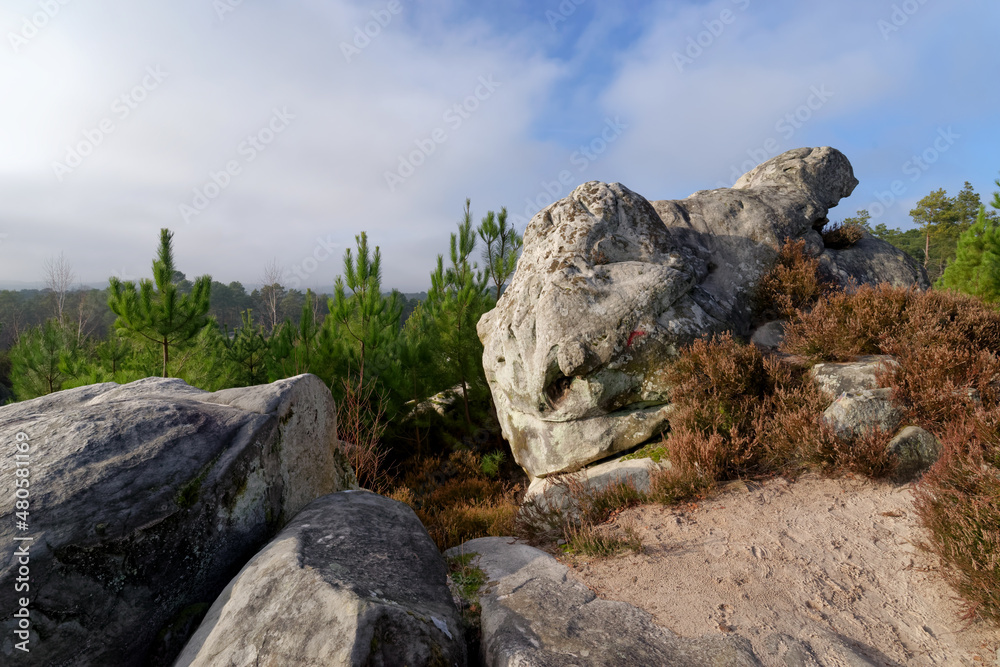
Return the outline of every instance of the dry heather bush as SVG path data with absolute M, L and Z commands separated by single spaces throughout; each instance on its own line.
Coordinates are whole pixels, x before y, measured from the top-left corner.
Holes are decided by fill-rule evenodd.
M 522 489 L 486 476 L 482 471 L 480 459 L 470 451 L 462 450 L 451 454 L 447 459 L 427 458 L 405 476 L 401 485 L 394 490 L 391 497 L 406 503 L 414 510 L 439 548 L 443 550 L 478 537 L 512 535 L 515 530 L 515 521 Z
M 895 356 L 899 362 L 899 366 L 889 370 L 884 376 L 883 383 L 893 389 L 893 400 L 904 408 L 909 419 L 931 429 L 970 415 L 980 403 L 996 404 L 998 397 L 996 380 L 1000 375 L 1000 361 L 993 352 L 965 348 L 956 348 L 945 345 L 924 346 L 916 341 L 899 340 L 887 345 L 887 352 Z
M 916 293 L 882 284 L 878 286 L 862 285 L 852 292 L 843 291 L 833 292 L 817 302 L 809 312 L 797 312 L 797 318 L 785 327 L 782 352 L 803 356 L 813 361 L 848 361 L 859 355 L 882 354 L 884 340 L 897 336 L 906 329 L 906 312 Z
M 829 402 L 805 375 L 805 370 L 773 357 L 764 357 L 756 346 L 741 344 L 725 333 L 713 339 L 696 341 L 682 351 L 667 375 L 674 389 L 671 398 L 675 408 L 671 418 L 671 429 L 663 441 L 673 467 L 654 476 L 649 496 L 663 502 L 673 502 L 702 494 L 711 489 L 717 480 L 776 472 L 792 473 L 817 460 L 832 449 L 835 437 L 817 418 Z
M 352 378 L 343 380 L 343 396 L 337 407 L 337 425 L 338 439 L 342 441 L 345 454 L 354 470 L 359 486 L 383 494 L 388 491 L 384 467 L 387 451 L 381 447 L 380 439 L 386 428 L 384 402 L 381 397 L 376 397 L 373 387 L 362 387 L 359 379 Z
M 819 418 L 830 401 L 807 376 L 806 369 L 775 357 L 765 357 L 755 346 L 741 344 L 726 334 L 711 340 L 699 340 L 683 350 L 668 375 L 675 388 L 671 398 L 675 408 L 663 446 L 673 467 L 653 476 L 649 498 L 669 503 L 701 495 L 711 490 L 719 480 L 771 474 L 793 474 L 817 465 L 833 472 L 852 472 L 880 478 L 891 474 L 895 461 L 884 451 L 891 434 L 876 430 L 858 435 L 844 442 Z
M 922 545 L 941 558 L 944 576 L 965 601 L 969 618 L 978 617 L 1000 624 L 1000 410 L 993 408 L 990 412 L 980 411 L 973 417 L 956 421 L 949 425 L 942 439 L 943 456 L 924 476 L 916 491 L 916 510 L 921 524 L 929 533 L 929 541 Z
M 754 312 L 761 318 L 766 319 L 778 318 L 789 319 L 798 311 L 811 305 L 831 288 L 819 277 L 819 261 L 805 254 L 805 240 L 793 241 L 789 239 L 782 246 L 775 264 L 758 282 L 753 299 Z
M 887 445 L 895 433 L 876 427 L 857 434 L 847 441 L 833 436 L 824 442 L 824 449 L 819 453 L 829 471 L 840 473 L 849 472 L 876 479 L 890 477 L 895 470 L 898 462 L 898 458 L 887 451 Z
M 786 327 L 782 351 L 804 356 L 814 361 L 846 361 L 863 354 L 890 354 L 898 360 L 900 366 L 887 370 L 880 379 L 893 390 L 893 399 L 906 408 L 910 419 L 925 425 L 939 425 L 970 413 L 977 401 L 995 401 L 999 398 L 997 382 L 1000 372 L 996 352 L 1000 347 L 1000 313 L 971 297 L 940 291 L 920 292 L 883 285 L 873 287 L 864 285 L 852 293 L 842 292 L 830 295 Z
M 824 228 L 821 233 L 825 247 L 833 249 L 844 249 L 849 248 L 856 244 L 864 235 L 864 230 L 861 225 L 854 223 L 840 224 L 842 223 L 835 223 Z

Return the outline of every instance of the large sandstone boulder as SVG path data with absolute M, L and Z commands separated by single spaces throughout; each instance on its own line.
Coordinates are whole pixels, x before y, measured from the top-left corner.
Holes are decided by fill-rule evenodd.
M 16 530 L 13 504 L 5 503 L 0 522 L 0 552 L 14 554 L 15 538 L 30 537 L 30 591 L 15 593 L 18 560 L 5 557 L 0 567 L 0 628 L 5 638 L 13 637 L 17 597 L 30 597 L 30 655 L 32 664 L 90 666 L 171 664 L 199 617 L 237 571 L 293 516 L 315 498 L 357 484 L 336 438 L 336 411 L 330 391 L 316 376 L 304 375 L 267 385 L 207 393 L 175 379 L 150 378 L 125 385 L 107 383 L 83 387 L 0 408 L 0 423 L 7 439 L 23 432 L 30 443 L 30 511 L 27 530 Z M 15 457 L 0 456 L 0 496 L 15 497 Z M 11 642 L 3 642 L 1 662 L 13 660 Z
M 804 239 L 810 254 L 825 253 L 820 230 L 827 221 L 827 212 L 858 184 L 848 159 L 829 147 L 796 149 L 772 159 L 743 176 L 731 189 L 700 191 L 681 201 L 649 201 L 620 184 L 587 183 L 535 215 L 525 232 L 523 253 L 514 276 L 495 309 L 482 317 L 477 328 L 484 345 L 484 365 L 503 431 L 519 464 L 533 477 L 574 470 L 643 442 L 665 427 L 669 417 L 669 388 L 662 372 L 681 346 L 702 335 L 727 330 L 746 336 L 751 323 L 751 297 L 757 280 L 770 268 L 785 238 Z M 897 251 L 879 239 L 868 238 L 864 262 L 854 261 L 841 268 L 830 253 L 824 263 L 838 279 L 866 281 L 881 257 L 895 257 Z M 896 266 L 895 282 L 926 286 L 926 277 L 918 265 Z M 850 272 L 861 264 L 869 268 L 857 276 Z
M 298 667 L 324 667 L 336 665 L 466 665 L 466 651 L 460 618 L 449 591 L 444 560 L 418 518 L 408 506 L 367 491 L 345 491 L 313 501 L 239 573 L 220 596 L 176 663 L 176 667 L 252 667 L 256 665 L 294 665 Z
M 445 553 L 450 557 L 474 555 L 468 565 L 483 570 L 487 583 L 478 593 L 481 610 L 482 638 L 481 643 L 482 663 L 489 667 L 616 665 L 675 665 L 679 667 L 749 667 L 761 664 L 745 639 L 730 637 L 683 638 L 655 624 L 650 613 L 623 602 L 600 599 L 585 585 L 568 577 L 568 568 L 547 553 L 504 537 L 491 537 L 472 540 Z

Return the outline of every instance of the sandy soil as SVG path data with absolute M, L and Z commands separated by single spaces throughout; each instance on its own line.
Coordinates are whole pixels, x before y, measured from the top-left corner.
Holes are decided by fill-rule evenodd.
M 737 483 L 713 500 L 682 508 L 644 506 L 625 510 L 615 518 L 610 530 L 633 524 L 643 541 L 644 553 L 602 560 L 570 562 L 573 574 L 604 598 L 625 601 L 649 611 L 662 625 L 685 637 L 732 631 L 749 639 L 767 665 L 1000 665 L 1000 630 L 961 620 L 961 606 L 937 572 L 936 559 L 914 546 L 921 538 L 912 504 L 912 487 L 846 479 L 832 480 L 809 476 L 793 482 L 780 478 L 761 485 Z

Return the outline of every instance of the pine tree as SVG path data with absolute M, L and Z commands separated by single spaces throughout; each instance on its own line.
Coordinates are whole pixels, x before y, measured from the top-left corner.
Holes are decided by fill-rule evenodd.
M 923 263 L 926 270 L 930 267 L 931 257 L 931 237 L 947 232 L 958 220 L 958 214 L 955 208 L 955 200 L 949 197 L 944 189 L 938 189 L 919 200 L 916 208 L 912 209 L 909 213 L 924 235 L 925 245 Z M 934 258 L 940 260 L 944 258 Z
M 64 383 L 75 376 L 79 360 L 75 337 L 56 319 L 50 318 L 42 325 L 23 332 L 10 352 L 12 368 L 11 374 L 14 392 L 19 400 L 25 400 L 59 391 L 63 388 Z
M 482 256 L 485 263 L 485 271 L 494 284 L 494 298 L 498 301 L 504 285 L 514 272 L 519 254 L 523 244 L 523 239 L 517 233 L 512 224 L 508 226 L 507 219 L 507 210 L 504 206 L 498 215 L 489 210 L 477 230 L 479 236 L 485 244 Z
M 114 379 L 122 369 L 124 364 L 132 353 L 132 346 L 128 340 L 120 336 L 117 331 L 112 330 L 106 339 L 96 345 L 96 355 L 101 365 L 108 373 L 110 378 Z
M 450 254 L 451 266 L 445 271 L 442 256 L 438 256 L 436 269 L 431 276 L 432 286 L 427 299 L 428 312 L 435 325 L 439 363 L 461 387 L 467 425 L 471 428 L 470 391 L 472 387 L 480 389 L 485 386 L 482 364 L 483 349 L 476 330 L 476 325 L 485 311 L 492 306 L 488 285 L 489 278 L 470 259 L 476 244 L 476 235 L 472 228 L 472 215 L 468 198 L 458 234 L 452 233 L 450 239 Z
M 419 304 L 407 319 L 403 327 L 401 343 L 399 347 L 399 363 L 401 375 L 400 393 L 408 406 L 415 410 L 422 401 L 439 389 L 448 388 L 441 384 L 440 372 L 434 362 L 435 358 L 431 335 L 433 324 L 427 315 L 425 304 Z M 412 426 L 419 456 L 423 450 L 423 440 L 420 429 L 429 427 L 430 414 L 425 413 L 410 417 L 406 420 L 407 426 Z
M 122 282 L 116 277 L 110 278 L 108 305 L 117 317 L 114 328 L 156 346 L 162 351 L 162 375 L 167 378 L 171 348 L 185 345 L 194 339 L 210 323 L 207 315 L 210 305 L 211 277 L 207 275 L 199 277 L 191 286 L 190 293 L 182 294 L 176 278 L 172 247 L 172 233 L 165 228 L 160 231 L 160 243 L 157 257 L 152 264 L 153 280 L 141 279 L 138 289 L 133 281 Z M 183 275 L 177 272 L 184 283 Z
M 319 369 L 313 365 L 319 333 L 315 304 L 317 300 L 316 295 L 308 288 L 297 328 L 288 318 L 272 331 L 268 340 L 269 354 L 268 360 L 269 378 L 273 381 L 309 372 L 318 373 Z
M 955 261 L 948 266 L 938 284 L 941 287 L 953 289 L 978 297 L 989 303 L 997 302 L 1000 298 L 1000 224 L 987 218 L 985 206 L 980 206 L 976 222 L 959 237 Z
M 329 314 L 324 322 L 320 340 L 324 356 L 334 377 L 356 376 L 359 387 L 366 388 L 370 382 L 380 381 L 379 398 L 385 398 L 385 392 L 396 384 L 391 376 L 399 370 L 396 358 L 400 335 L 399 323 L 402 309 L 400 294 L 394 291 L 388 297 L 381 292 L 381 250 L 377 245 L 373 255 L 370 251 L 366 232 L 356 237 L 357 256 L 347 249 L 344 256 L 344 275 L 336 278 L 333 297 L 328 299 Z
M 241 325 L 230 338 L 227 327 L 224 342 L 226 359 L 233 368 L 233 381 L 236 386 L 249 386 L 267 383 L 267 372 L 266 363 L 269 351 L 268 340 L 264 335 L 262 326 L 254 326 L 252 318 L 252 309 L 241 312 Z
M 975 192 L 970 182 L 966 181 L 963 187 L 955 197 L 953 207 L 956 219 L 955 223 L 961 231 L 964 231 L 973 225 L 977 220 L 979 211 L 982 205 L 981 199 L 979 194 Z

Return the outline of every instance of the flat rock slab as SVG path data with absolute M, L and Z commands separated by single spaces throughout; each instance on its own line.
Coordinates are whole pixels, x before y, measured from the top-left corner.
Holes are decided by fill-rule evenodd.
M 409 506 L 367 491 L 346 491 L 320 498 L 309 505 L 227 586 L 177 661 L 177 667 L 284 665 L 315 667 L 362 665 L 466 665 L 464 638 L 458 613 L 448 588 L 445 562 L 424 527 Z
M 886 355 L 866 355 L 853 362 L 835 363 L 818 363 L 810 369 L 809 373 L 820 389 L 833 400 L 845 393 L 856 394 L 865 390 L 872 390 L 884 387 L 878 380 L 878 374 L 899 365 L 893 357 Z
M 658 463 L 649 458 L 632 459 L 615 459 L 591 466 L 576 472 L 532 480 L 524 496 L 523 505 L 529 514 L 533 514 L 540 520 L 547 518 L 555 520 L 563 516 L 577 516 L 580 510 L 579 503 L 588 496 L 598 493 L 616 484 L 625 483 L 633 485 L 638 492 L 649 492 L 652 474 L 670 466 L 669 462 Z
M 13 554 L 16 537 L 30 537 L 30 591 L 15 593 L 18 559 L 6 559 L 0 565 L 0 629 L 4 638 L 13 637 L 15 601 L 24 594 L 31 600 L 30 654 L 33 664 L 88 666 L 171 664 L 199 617 L 237 571 L 293 516 L 314 498 L 357 484 L 336 438 L 336 409 L 328 387 L 316 376 L 303 375 L 267 385 L 207 393 L 176 379 L 150 378 L 124 385 L 106 383 L 73 389 L 0 408 L 0 419 L 6 439 L 22 432 L 30 444 L 30 511 L 27 530 L 17 532 L 12 502 L 0 522 L 0 552 Z M 0 457 L 0 494 L 9 499 L 15 492 L 15 457 Z M 11 659 L 13 647 L 8 641 L 0 644 L 0 662 Z
M 483 570 L 489 582 L 479 593 L 482 610 L 482 639 L 483 663 L 490 667 L 529 667 L 608 665 L 743 666 L 760 665 L 746 641 L 738 638 L 712 638 L 684 639 L 655 624 L 650 614 L 626 603 L 600 599 L 586 586 L 567 577 L 568 569 L 548 554 L 527 545 L 514 543 L 513 538 L 479 538 L 445 552 L 450 556 L 476 553 L 470 564 Z

